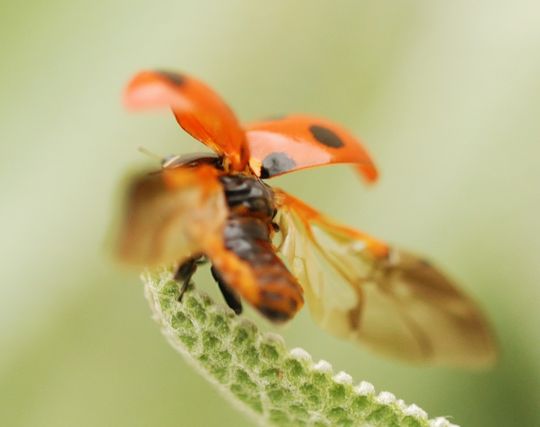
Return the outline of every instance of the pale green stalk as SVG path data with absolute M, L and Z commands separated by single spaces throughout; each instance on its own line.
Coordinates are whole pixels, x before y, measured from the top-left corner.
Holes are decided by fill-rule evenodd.
M 429 420 L 425 411 L 415 405 L 409 406 L 387 391 L 376 394 L 372 385 L 364 381 L 355 386 L 350 376 L 343 372 L 333 374 L 331 365 L 324 361 L 313 363 L 309 354 L 301 349 L 287 350 L 282 338 L 276 334 L 261 333 L 252 323 L 228 309 L 217 305 L 207 295 L 191 290 L 184 295 L 182 302 L 178 301 L 179 287 L 168 270 L 143 274 L 146 294 L 154 315 L 169 343 L 176 349 L 211 382 L 216 385 L 231 402 L 260 425 L 283 426 L 374 426 L 449 427 L 454 425 L 443 418 Z

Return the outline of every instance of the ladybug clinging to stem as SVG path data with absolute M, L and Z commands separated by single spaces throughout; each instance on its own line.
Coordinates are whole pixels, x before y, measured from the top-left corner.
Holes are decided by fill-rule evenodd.
M 496 353 L 492 337 L 484 318 L 473 302 L 455 287 L 449 279 L 426 261 L 358 231 L 334 222 L 300 200 L 279 189 L 268 186 L 263 180 L 304 168 L 339 163 L 352 164 L 369 183 L 377 179 L 377 171 L 367 152 L 356 138 L 342 127 L 325 119 L 298 114 L 242 125 L 224 101 L 206 84 L 189 75 L 160 71 L 143 71 L 135 76 L 125 90 L 124 101 L 129 109 L 169 107 L 182 128 L 193 137 L 212 149 L 214 153 L 174 156 L 163 160 L 161 170 L 134 178 L 128 197 L 127 206 L 120 237 L 119 254 L 128 263 L 147 266 L 177 265 L 176 278 L 185 290 L 199 263 L 207 261 L 228 305 L 237 313 L 241 312 L 241 302 L 245 300 L 271 321 L 282 322 L 291 319 L 302 307 L 305 299 L 315 320 L 324 329 L 343 338 L 360 342 L 385 354 L 412 361 L 484 367 L 494 361 Z

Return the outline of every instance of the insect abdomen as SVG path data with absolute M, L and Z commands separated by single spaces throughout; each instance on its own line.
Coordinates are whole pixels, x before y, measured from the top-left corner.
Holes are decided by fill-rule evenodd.
M 220 178 L 230 212 L 223 233 L 225 248 L 247 263 L 253 274 L 256 289 L 251 289 L 249 300 L 260 312 L 273 321 L 284 321 L 289 319 L 303 306 L 303 291 L 295 278 L 276 254 L 271 242 L 272 219 L 275 213 L 275 206 L 271 189 L 256 178 L 243 175 L 227 175 Z M 227 287 L 234 291 L 240 287 L 234 283 L 226 283 Z
M 225 227 L 224 234 L 225 247 L 236 254 L 240 258 L 249 264 L 256 278 L 258 298 L 255 306 L 260 312 L 273 321 L 284 321 L 290 319 L 303 306 L 303 291 L 295 278 L 276 254 L 270 240 L 267 224 L 262 219 L 246 216 L 248 217 L 234 217 L 229 219 Z

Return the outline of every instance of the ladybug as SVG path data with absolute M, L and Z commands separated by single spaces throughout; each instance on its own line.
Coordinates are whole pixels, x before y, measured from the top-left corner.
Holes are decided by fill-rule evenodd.
M 124 92 L 124 103 L 130 110 L 169 107 L 180 126 L 193 137 L 210 148 L 212 153 L 171 156 L 163 160 L 158 170 L 135 177 L 128 192 L 118 249 L 120 258 L 130 264 L 149 267 L 176 265 L 175 277 L 184 292 L 198 266 L 207 261 L 227 304 L 238 314 L 242 312 L 242 302 L 247 302 L 272 322 L 285 322 L 294 317 L 306 301 L 314 320 L 325 330 L 340 337 L 357 342 L 387 355 L 415 362 L 472 366 L 483 366 L 492 363 L 496 356 L 494 341 L 486 320 L 477 306 L 431 263 L 352 228 L 337 223 L 283 190 L 269 186 L 264 180 L 302 169 L 339 163 L 352 164 L 368 183 L 377 180 L 377 169 L 363 145 L 347 130 L 327 119 L 298 114 L 245 124 L 240 123 L 231 109 L 214 90 L 193 76 L 167 71 L 143 71 L 134 76 Z

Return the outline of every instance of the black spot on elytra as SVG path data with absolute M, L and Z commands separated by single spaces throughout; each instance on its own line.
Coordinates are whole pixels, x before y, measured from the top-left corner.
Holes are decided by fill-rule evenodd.
M 344 143 L 339 136 L 329 129 L 325 127 L 316 125 L 311 125 L 309 129 L 315 139 L 322 144 L 329 147 L 336 148 L 344 147 Z
M 285 153 L 279 152 L 269 154 L 265 157 L 262 163 L 260 176 L 263 178 L 268 178 L 288 171 L 292 169 L 296 166 L 296 162 L 290 157 Z
M 161 70 L 156 71 L 158 74 L 166 79 L 172 84 L 176 86 L 180 86 L 184 84 L 186 80 L 186 78 L 181 74 L 180 73 Z

